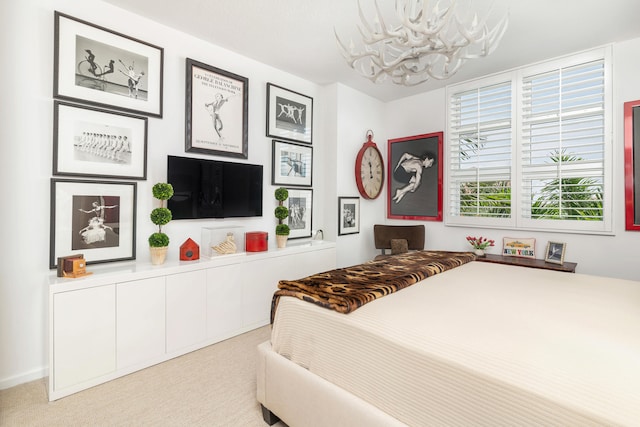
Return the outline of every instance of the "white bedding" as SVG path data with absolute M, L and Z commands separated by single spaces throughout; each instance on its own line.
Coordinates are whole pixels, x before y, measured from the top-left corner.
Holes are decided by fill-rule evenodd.
M 278 353 L 379 408 L 408 425 L 640 425 L 640 282 L 477 262 L 471 262 L 370 303 L 347 315 L 341 314 L 288 296 L 280 299 L 272 331 L 272 349 Z

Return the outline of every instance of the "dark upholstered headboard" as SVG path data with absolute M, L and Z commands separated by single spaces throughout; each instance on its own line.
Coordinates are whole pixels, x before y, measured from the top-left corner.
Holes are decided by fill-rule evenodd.
M 425 241 L 425 225 L 411 225 L 405 226 L 376 224 L 374 227 L 374 233 L 375 249 L 391 249 L 391 239 L 406 239 L 408 243 L 408 250 L 420 250 L 424 249 Z

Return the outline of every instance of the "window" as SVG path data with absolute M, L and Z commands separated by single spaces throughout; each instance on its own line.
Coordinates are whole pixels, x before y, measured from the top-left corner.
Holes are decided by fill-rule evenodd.
M 513 71 L 488 78 L 447 87 L 448 125 L 446 151 L 446 220 L 448 225 L 482 226 L 521 229 L 605 233 L 611 232 L 611 194 L 610 87 L 607 69 L 609 49 L 598 50 Z

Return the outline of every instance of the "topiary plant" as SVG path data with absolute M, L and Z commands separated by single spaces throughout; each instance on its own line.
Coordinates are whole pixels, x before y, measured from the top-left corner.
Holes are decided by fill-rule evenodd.
M 276 225 L 276 231 L 275 229 L 276 235 L 281 235 L 288 236 L 290 233 L 290 229 L 288 225 L 286 224 L 280 224 Z
M 283 223 L 284 219 L 286 219 L 289 215 L 289 209 L 282 204 L 288 197 L 288 191 L 285 187 L 280 187 L 275 190 L 274 194 L 277 201 L 278 201 L 278 205 L 275 209 L 274 214 L 278 220 L 278 224 L 275 231 L 277 235 L 284 236 L 288 236 L 290 233 L 290 229 L 288 225 Z
M 162 232 L 162 226 L 171 221 L 172 217 L 171 211 L 164 206 L 164 202 L 172 197 L 174 192 L 171 184 L 165 183 L 156 183 L 152 188 L 152 193 L 155 198 L 161 201 L 161 206 L 152 210 L 150 218 L 153 223 L 158 226 L 158 231 L 153 233 L 148 240 L 150 247 L 164 247 L 169 245 L 169 238 L 166 234 Z

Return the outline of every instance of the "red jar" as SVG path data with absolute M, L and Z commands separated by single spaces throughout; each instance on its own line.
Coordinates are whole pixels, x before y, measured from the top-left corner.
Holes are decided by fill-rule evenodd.
M 245 250 L 248 252 L 253 252 L 268 251 L 268 233 L 260 231 L 255 231 L 251 232 L 245 232 Z

